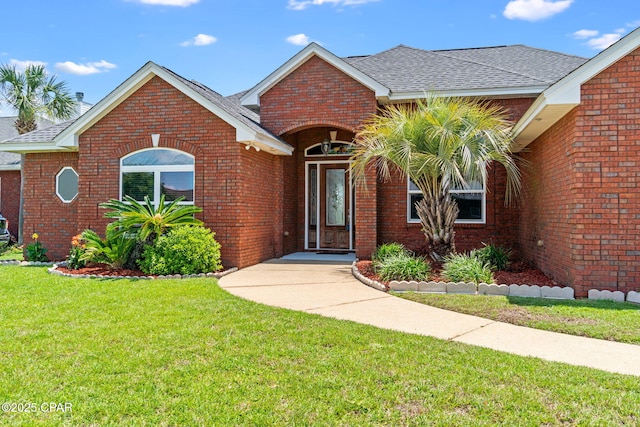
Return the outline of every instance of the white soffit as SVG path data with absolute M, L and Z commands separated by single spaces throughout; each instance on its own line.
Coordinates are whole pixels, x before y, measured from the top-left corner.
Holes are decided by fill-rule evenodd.
M 390 90 L 386 87 L 314 42 L 312 42 L 268 76 L 241 97 L 241 104 L 248 107 L 256 106 L 260 106 L 260 96 L 266 92 L 312 57 L 317 56 L 354 79 L 365 86 L 374 91 L 377 98 L 387 99 L 390 94 Z
M 544 91 L 536 101 L 523 116 L 514 127 L 515 142 L 514 151 L 519 151 L 537 138 L 581 102 L 581 85 L 588 81 L 615 63 L 640 47 L 640 27 L 635 30 L 579 67 Z

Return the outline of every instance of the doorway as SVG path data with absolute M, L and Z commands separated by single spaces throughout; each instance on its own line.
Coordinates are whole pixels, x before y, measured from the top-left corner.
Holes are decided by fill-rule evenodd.
M 306 163 L 305 220 L 305 250 L 336 251 L 348 251 L 353 250 L 354 216 L 354 205 L 353 188 L 349 166 L 349 161 L 319 161 Z

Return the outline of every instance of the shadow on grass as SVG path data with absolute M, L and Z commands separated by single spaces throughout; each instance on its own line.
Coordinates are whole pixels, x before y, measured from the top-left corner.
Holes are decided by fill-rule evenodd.
M 507 296 L 507 301 L 511 304 L 520 306 L 539 307 L 562 306 L 566 307 L 587 308 L 614 310 L 628 310 L 640 312 L 640 305 L 624 302 L 618 302 L 606 300 L 597 300 L 579 299 L 575 300 L 563 299 L 535 298 Z

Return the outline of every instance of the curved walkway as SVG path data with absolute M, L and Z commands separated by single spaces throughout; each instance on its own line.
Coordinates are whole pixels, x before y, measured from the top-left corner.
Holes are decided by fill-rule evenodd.
M 352 276 L 350 264 L 304 261 L 271 260 L 230 274 L 219 280 L 220 286 L 236 296 L 264 304 L 322 315 L 404 332 L 424 335 L 446 340 L 476 345 L 510 353 L 593 368 L 611 372 L 640 376 L 640 346 L 580 337 L 528 328 L 435 308 L 399 298 L 366 286 Z

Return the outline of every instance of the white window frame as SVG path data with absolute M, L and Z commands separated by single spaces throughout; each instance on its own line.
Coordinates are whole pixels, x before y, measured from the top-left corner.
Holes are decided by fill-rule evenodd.
M 154 207 L 158 207 L 161 195 L 161 173 L 166 172 L 189 172 L 193 173 L 193 201 L 184 200 L 178 203 L 180 205 L 194 205 L 195 197 L 195 156 L 183 151 L 165 147 L 141 149 L 140 150 L 129 153 L 120 159 L 120 171 L 119 194 L 119 198 L 122 202 L 123 196 L 123 177 L 125 173 L 144 172 L 149 173 L 153 173 L 154 177 L 154 194 L 153 201 Z M 123 165 L 124 160 L 131 156 L 147 151 L 172 151 L 189 156 L 194 162 L 189 165 L 145 165 L 127 166 Z
M 482 190 L 475 189 L 465 190 L 449 190 L 450 194 L 467 194 L 480 193 L 482 194 L 481 203 L 481 219 L 458 219 L 454 222 L 457 224 L 486 224 L 486 182 L 483 182 Z M 407 223 L 420 223 L 420 219 L 411 217 L 411 195 L 420 195 L 423 193 L 418 189 L 411 189 L 411 180 L 407 177 Z
M 73 202 L 77 198 L 79 193 L 79 188 L 76 192 L 74 196 L 70 199 L 66 199 L 61 195 L 60 190 L 60 185 L 59 181 L 60 177 L 65 171 L 70 170 L 76 177 L 79 181 L 79 175 L 73 167 L 66 166 L 62 168 L 56 175 L 56 194 L 62 202 L 67 204 Z

